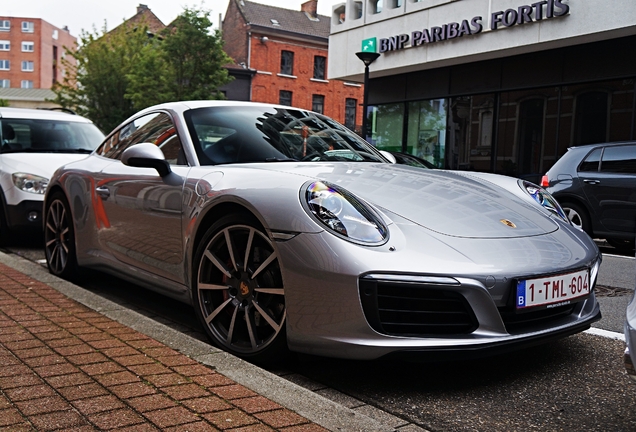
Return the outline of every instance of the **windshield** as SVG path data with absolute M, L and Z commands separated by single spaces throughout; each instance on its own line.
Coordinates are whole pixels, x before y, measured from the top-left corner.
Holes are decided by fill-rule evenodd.
M 95 125 L 89 123 L 54 120 L 12 119 L 0 118 L 2 134 L 2 145 L 0 149 L 0 153 L 25 152 L 36 152 L 83 153 L 90 153 L 103 141 L 104 136 Z
M 254 162 L 297 161 L 331 161 L 386 162 L 374 148 L 354 133 L 335 121 L 325 116 L 310 112 L 292 108 L 252 106 L 235 106 L 231 107 L 214 107 L 195 109 L 186 112 L 185 117 L 197 154 L 202 165 Z

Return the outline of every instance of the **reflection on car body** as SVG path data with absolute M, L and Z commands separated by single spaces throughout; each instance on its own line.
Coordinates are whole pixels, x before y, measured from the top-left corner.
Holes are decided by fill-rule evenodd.
M 390 354 L 447 355 L 499 352 L 581 332 L 601 316 L 593 291 L 601 259 L 598 249 L 588 236 L 572 226 L 555 200 L 545 190 L 522 180 L 492 174 L 428 170 L 392 163 L 360 137 L 326 116 L 296 108 L 263 104 L 200 101 L 171 103 L 145 109 L 115 129 L 89 158 L 66 166 L 54 175 L 46 195 L 46 257 L 51 273 L 72 278 L 78 267 L 102 269 L 191 304 L 212 342 L 230 352 L 252 360 L 274 360 L 287 349 L 320 355 L 369 360 Z

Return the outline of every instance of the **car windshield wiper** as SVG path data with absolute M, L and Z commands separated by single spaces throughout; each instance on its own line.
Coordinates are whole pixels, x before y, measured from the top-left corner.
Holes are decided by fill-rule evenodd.
M 273 158 L 266 158 L 265 161 L 268 162 L 298 162 L 298 160 L 297 159 L 289 158 L 277 158 L 271 157 Z

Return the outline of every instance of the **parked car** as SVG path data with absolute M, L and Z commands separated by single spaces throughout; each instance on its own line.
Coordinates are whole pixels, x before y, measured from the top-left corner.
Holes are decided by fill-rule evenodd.
M 51 175 L 60 165 L 86 157 L 100 144 L 105 136 L 90 121 L 80 116 L 57 111 L 0 107 L 0 241 L 5 241 L 9 233 L 21 229 L 41 231 L 44 194 Z
M 573 224 L 577 226 L 593 237 L 606 239 L 608 243 L 617 248 L 625 250 L 633 250 L 636 230 L 636 142 L 616 142 L 608 143 L 571 147 L 544 176 L 541 183 L 559 202 Z
M 589 236 L 572 226 L 555 200 L 539 187 L 521 180 L 492 174 L 429 170 L 392 163 L 367 142 L 332 119 L 319 114 L 287 106 L 221 101 L 172 102 L 143 110 L 117 127 L 89 158 L 64 165 L 52 177 L 45 198 L 45 250 L 49 270 L 55 275 L 72 278 L 80 267 L 101 269 L 192 305 L 204 329 L 214 344 L 236 355 L 256 361 L 275 360 L 286 350 L 353 359 L 375 359 L 392 353 L 449 356 L 493 353 L 531 345 L 583 331 L 601 316 L 593 290 L 602 256 Z

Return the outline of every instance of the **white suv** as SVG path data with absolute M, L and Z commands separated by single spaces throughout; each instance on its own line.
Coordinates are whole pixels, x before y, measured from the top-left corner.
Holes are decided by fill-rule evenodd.
M 0 242 L 5 242 L 10 233 L 21 229 L 42 230 L 41 218 L 44 195 L 49 179 L 57 168 L 65 164 L 85 157 L 100 144 L 104 136 L 92 122 L 80 116 L 57 111 L 0 107 Z

